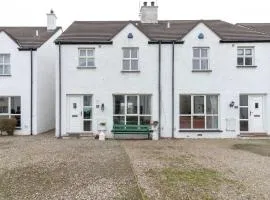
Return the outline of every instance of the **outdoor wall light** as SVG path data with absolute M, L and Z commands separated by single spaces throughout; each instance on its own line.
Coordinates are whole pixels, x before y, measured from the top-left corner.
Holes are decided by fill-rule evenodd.
M 101 111 L 104 111 L 105 107 L 103 102 L 101 105 Z
M 231 101 L 229 105 L 231 108 L 234 107 L 235 103 L 234 101 Z

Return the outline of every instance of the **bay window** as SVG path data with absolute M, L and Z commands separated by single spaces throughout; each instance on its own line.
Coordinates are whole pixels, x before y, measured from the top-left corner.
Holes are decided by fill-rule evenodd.
M 200 130 L 215 130 L 219 128 L 219 117 L 218 102 L 219 100 L 218 95 L 180 95 L 180 104 L 179 125 L 180 129 L 186 129 L 193 130 L 191 129 Z

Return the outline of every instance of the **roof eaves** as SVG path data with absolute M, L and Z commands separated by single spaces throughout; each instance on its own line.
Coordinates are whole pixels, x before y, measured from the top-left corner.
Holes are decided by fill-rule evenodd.
M 21 47 L 21 45 L 17 39 L 15 38 L 10 34 L 4 30 L 0 30 L 0 32 L 3 32 L 11 38 L 19 47 L 20 49 Z

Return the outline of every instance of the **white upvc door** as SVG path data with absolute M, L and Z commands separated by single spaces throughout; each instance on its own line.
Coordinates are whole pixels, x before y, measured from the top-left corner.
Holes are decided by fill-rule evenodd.
M 68 114 L 67 122 L 68 132 L 71 133 L 79 133 L 83 131 L 83 112 L 82 114 L 83 108 L 83 101 L 82 96 L 78 95 L 68 95 L 67 98 L 68 98 L 67 102 Z
M 249 95 L 248 102 L 249 100 L 249 132 L 264 132 L 263 119 L 263 112 L 264 108 L 263 101 L 263 96 L 259 95 Z

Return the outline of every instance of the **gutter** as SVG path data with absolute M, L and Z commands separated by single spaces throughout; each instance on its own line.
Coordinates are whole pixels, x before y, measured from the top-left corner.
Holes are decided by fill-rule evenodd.
M 61 44 L 60 42 L 58 43 L 59 47 L 59 135 L 58 137 L 59 139 L 62 138 L 61 132 L 62 130 L 61 121 L 63 120 L 61 119 L 62 113 L 61 115 L 62 111 L 61 106 L 62 97 L 61 92 L 62 94 L 62 86 L 61 81 L 62 83 L 61 78 L 62 78 L 61 73 L 61 66 L 62 68 L 61 63 L 62 65 L 61 60 Z
M 158 48 L 159 49 L 158 52 L 159 52 L 158 55 L 158 108 L 159 106 L 158 112 L 159 124 L 158 135 L 160 139 L 161 135 L 161 95 L 162 91 L 161 86 L 161 40 L 158 45 L 159 45 Z
M 174 74 L 175 68 L 175 44 L 173 41 L 172 46 L 172 138 L 174 138 L 174 111 L 175 105 L 174 107 L 175 99 L 174 101 L 175 94 L 175 90 L 174 92 L 175 86 L 175 78 Z
M 270 40 L 245 40 L 247 41 L 241 40 L 220 40 L 220 43 L 269 43 L 270 41 Z
M 31 81 L 30 86 L 30 133 L 31 137 L 33 134 L 33 51 L 31 48 L 30 53 L 30 83 Z
M 93 45 L 111 45 L 114 43 L 111 41 L 98 41 L 94 42 L 93 40 L 93 42 L 89 41 L 90 42 L 86 41 L 57 41 L 56 39 L 55 44 L 60 45 L 72 45 L 83 44 L 88 45 L 86 44 Z

